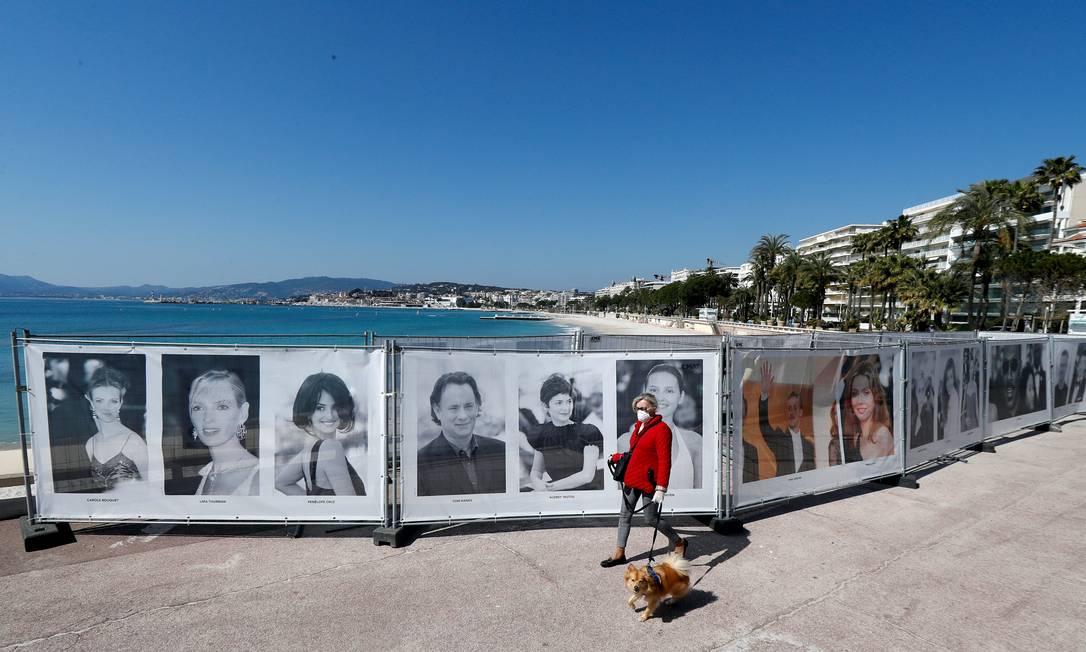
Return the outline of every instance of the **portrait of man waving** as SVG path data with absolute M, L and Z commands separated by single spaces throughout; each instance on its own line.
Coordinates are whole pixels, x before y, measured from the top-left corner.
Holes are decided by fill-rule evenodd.
M 787 425 L 786 429 L 777 429 L 772 427 L 769 421 L 769 401 L 774 382 L 772 366 L 769 362 L 762 362 L 761 371 L 759 410 L 759 427 L 764 440 L 776 460 L 776 477 L 804 472 L 815 469 L 813 442 L 801 433 L 801 421 L 805 412 L 799 392 L 793 391 L 788 394 L 786 405 Z

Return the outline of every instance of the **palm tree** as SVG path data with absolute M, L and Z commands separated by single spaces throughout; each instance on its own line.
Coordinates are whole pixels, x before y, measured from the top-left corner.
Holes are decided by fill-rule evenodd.
M 860 287 L 870 286 L 871 290 L 870 298 L 869 321 L 874 310 L 874 300 L 875 290 L 874 286 L 875 272 L 873 268 L 871 257 L 879 249 L 879 242 L 876 237 L 877 230 L 855 235 L 852 241 L 852 255 L 858 254 L 862 256 L 857 274 L 860 278 Z M 858 305 L 862 300 L 862 296 L 858 298 Z
M 1039 213 L 1043 207 L 1044 199 L 1040 193 L 1036 182 L 1032 178 L 1008 182 L 1004 189 L 1012 206 L 1024 215 L 1031 217 Z M 1015 229 L 1014 248 L 1017 250 L 1021 237 Z
M 1001 271 L 1006 275 L 1009 287 L 1019 286 L 1015 292 L 1018 298 L 1018 305 L 1013 320 L 1009 329 L 1016 332 L 1022 319 L 1026 302 L 1034 299 L 1038 278 L 1039 259 L 1050 254 L 1046 252 L 1035 251 L 1025 247 L 1006 256 L 999 263 Z
M 750 318 L 751 307 L 756 301 L 755 291 L 749 287 L 739 287 L 727 298 L 727 304 L 732 318 L 738 321 L 745 321 Z
M 987 284 L 991 279 L 987 247 L 998 235 L 1000 229 L 1016 228 L 1020 231 L 1025 229 L 1026 216 L 1012 205 L 1005 190 L 1005 181 L 987 181 L 974 184 L 952 203 L 934 216 L 930 223 L 933 231 L 945 233 L 958 226 L 962 231 L 961 245 L 964 258 L 967 242 L 971 244 L 969 257 L 970 265 L 968 305 L 967 311 L 969 323 L 974 324 L 974 291 L 978 274 L 982 274 L 985 292 L 983 303 L 986 311 L 987 299 Z M 986 312 L 978 320 L 982 326 Z
M 859 311 L 859 306 L 853 306 L 854 302 L 858 304 L 860 299 L 859 290 L 863 284 L 866 272 L 864 268 L 865 261 L 856 261 L 858 262 L 845 266 L 841 271 L 847 290 L 846 308 L 842 319 L 842 323 L 851 321 L 856 316 Z
M 887 297 L 887 321 L 892 324 L 895 317 L 897 300 L 900 287 L 904 286 L 909 272 L 923 266 L 919 259 L 899 253 L 893 253 L 879 260 L 879 266 L 882 276 L 880 283 Z
M 1051 188 L 1053 193 L 1052 216 L 1052 224 L 1046 247 L 1050 249 L 1057 230 L 1057 212 L 1062 207 L 1064 196 L 1063 190 L 1071 188 L 1079 183 L 1086 168 L 1075 162 L 1075 155 L 1065 157 L 1058 157 L 1044 160 L 1034 171 L 1034 176 L 1039 183 L 1047 185 Z
M 919 230 L 908 216 L 903 214 L 898 217 L 889 221 L 882 227 L 873 233 L 874 245 L 882 248 L 884 257 L 899 255 L 905 243 L 916 238 L 919 234 Z M 884 288 L 883 299 L 883 310 L 888 316 L 888 320 L 893 321 L 896 305 L 896 288 L 902 271 L 909 265 L 908 261 L 895 260 L 891 262 L 885 258 L 879 262 L 883 278 L 881 284 Z
M 903 214 L 898 217 L 888 222 L 881 230 L 887 248 L 900 252 L 904 243 L 915 239 L 919 234 L 919 229 L 908 216 Z
M 771 235 L 767 234 L 760 237 L 750 253 L 750 259 L 755 269 L 755 278 L 761 281 L 760 286 L 756 285 L 756 291 L 766 314 L 769 310 L 769 295 L 772 288 L 770 275 L 776 265 L 777 259 L 792 249 L 788 244 L 789 235 L 785 234 Z
M 829 284 L 837 280 L 840 275 L 839 271 L 833 264 L 827 252 L 819 252 L 805 257 L 802 269 L 802 273 L 805 280 L 811 287 L 815 296 L 815 318 L 821 322 L 827 288 Z
M 901 298 L 907 303 L 925 314 L 928 321 L 934 321 L 935 326 L 940 329 L 944 328 L 942 321 L 943 314 L 961 303 L 968 291 L 964 278 L 959 269 L 953 268 L 943 271 L 921 267 L 917 267 L 908 271 L 905 276 L 906 280 L 901 291 Z
M 789 249 L 782 259 L 774 268 L 770 276 L 778 290 L 781 301 L 781 315 L 787 322 L 791 317 L 791 300 L 799 280 L 803 259 L 795 250 Z

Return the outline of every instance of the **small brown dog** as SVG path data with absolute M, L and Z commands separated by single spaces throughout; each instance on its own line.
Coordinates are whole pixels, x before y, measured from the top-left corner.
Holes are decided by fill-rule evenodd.
M 650 570 L 647 566 L 640 569 L 631 564 L 626 569 L 624 579 L 626 587 L 632 594 L 628 602 L 631 609 L 636 609 L 636 605 L 640 598 L 644 597 L 647 605 L 640 617 L 641 622 L 649 619 L 663 600 L 670 595 L 673 601 L 685 596 L 690 589 L 689 564 L 680 554 L 670 553 Z

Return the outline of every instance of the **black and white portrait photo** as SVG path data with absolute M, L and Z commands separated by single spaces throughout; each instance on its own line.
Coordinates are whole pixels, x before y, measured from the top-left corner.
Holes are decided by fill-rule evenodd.
M 43 357 L 53 489 L 54 493 L 116 493 L 128 491 L 142 492 L 148 478 L 148 454 L 145 438 L 146 416 L 146 357 L 138 354 L 119 354 L 45 353 Z
M 990 344 L 992 360 L 989 370 L 989 404 L 990 420 L 994 422 L 1047 410 L 1046 342 L 1008 343 Z
M 1083 391 L 1086 387 L 1086 343 L 1070 339 L 1058 338 L 1053 341 L 1051 377 L 1054 418 L 1061 418 L 1079 411 Z
M 1070 384 L 1070 401 L 1075 404 L 1079 404 L 1086 399 L 1086 343 L 1078 343 L 1075 348 L 1073 367 Z
M 910 378 L 909 387 L 909 448 L 916 448 L 932 443 L 936 437 L 936 404 L 935 351 L 911 351 L 908 369 Z
M 1054 349 L 1055 358 L 1053 368 L 1053 407 L 1060 408 L 1071 402 L 1072 360 L 1075 343 L 1056 341 Z
M 259 494 L 259 451 L 260 357 L 252 355 L 163 355 L 162 359 L 163 453 L 166 495 L 254 496 Z
M 504 420 L 506 378 L 503 364 L 485 356 L 450 357 L 421 359 L 415 386 L 417 393 L 417 496 L 436 496 L 504 493 L 506 489 L 506 448 L 509 429 Z
M 342 364 L 333 369 L 291 369 L 274 374 L 275 384 L 285 384 L 287 392 L 273 392 L 265 386 L 265 396 L 274 401 L 276 446 L 275 487 L 280 494 L 302 496 L 367 496 L 367 481 L 368 419 L 364 376 Z
M 960 349 L 947 347 L 937 352 L 935 367 L 938 381 L 938 388 L 936 396 L 937 409 L 936 426 L 936 440 L 942 440 L 948 439 L 957 440 L 961 431 L 961 416 L 962 396 L 961 392 L 962 364 Z
M 531 359 L 532 364 L 523 364 L 518 378 L 520 447 L 520 488 L 521 492 L 602 490 L 604 486 L 603 437 L 603 373 L 597 361 L 581 358 L 540 357 Z
M 617 451 L 622 452 L 628 451 L 632 431 L 636 418 L 632 408 L 632 400 L 641 393 L 652 393 L 659 403 L 657 412 L 672 431 L 672 461 L 668 489 L 700 489 L 703 485 L 703 388 L 704 368 L 701 359 L 661 359 L 657 360 L 617 360 L 616 365 Z
M 960 431 L 965 434 L 980 427 L 980 383 L 981 361 L 981 349 L 975 346 L 965 347 L 962 353 L 962 391 Z

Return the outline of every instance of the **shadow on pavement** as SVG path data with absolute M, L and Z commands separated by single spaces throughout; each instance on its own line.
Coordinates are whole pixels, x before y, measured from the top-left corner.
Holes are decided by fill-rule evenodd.
M 147 522 L 149 523 L 91 524 L 73 529 L 73 533 L 79 536 L 143 536 L 149 534 L 165 537 L 223 538 L 278 538 L 294 536 L 291 530 L 294 526 L 285 526 L 281 524 L 180 524 Z M 318 538 L 328 537 L 363 538 L 367 539 L 372 538 L 373 525 L 333 524 L 305 524 L 304 529 L 304 536 Z
M 665 605 L 659 608 L 656 613 L 664 623 L 668 623 L 685 615 L 690 612 L 702 607 L 707 606 L 719 600 L 714 593 L 697 589 L 691 589 L 686 596 L 679 600 Z

